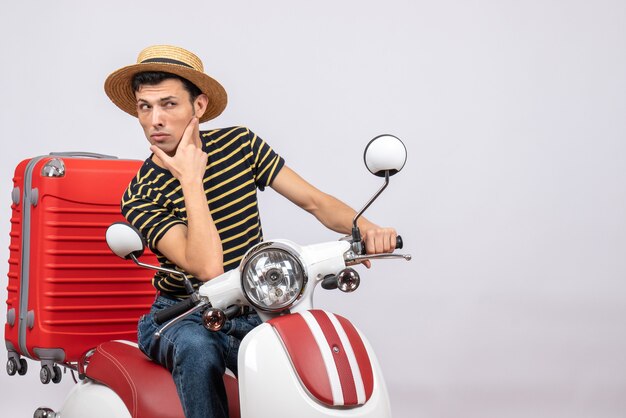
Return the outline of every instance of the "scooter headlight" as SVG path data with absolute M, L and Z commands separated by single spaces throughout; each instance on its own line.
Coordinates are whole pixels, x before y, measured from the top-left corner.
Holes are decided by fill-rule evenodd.
M 289 247 L 280 243 L 264 242 L 251 249 L 242 264 L 242 286 L 247 299 L 252 305 L 261 310 L 275 312 L 284 310 L 296 302 L 301 295 L 307 280 L 303 265 L 296 253 Z

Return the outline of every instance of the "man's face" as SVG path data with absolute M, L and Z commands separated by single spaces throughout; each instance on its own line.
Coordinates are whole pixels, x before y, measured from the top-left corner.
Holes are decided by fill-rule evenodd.
M 185 129 L 195 114 L 194 107 L 190 101 L 190 96 L 180 79 L 167 79 L 156 85 L 144 85 L 136 92 L 138 119 L 150 144 L 155 145 L 170 156 L 174 155 Z

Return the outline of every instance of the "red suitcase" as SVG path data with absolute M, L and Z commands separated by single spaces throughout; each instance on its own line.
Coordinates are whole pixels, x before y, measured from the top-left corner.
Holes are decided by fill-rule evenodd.
M 42 361 L 40 376 L 43 383 L 61 381 L 59 363 L 72 368 L 84 353 L 105 341 L 115 339 L 136 340 L 136 324 L 139 317 L 148 311 L 155 295 L 151 282 L 151 273 L 113 255 L 105 241 L 105 230 L 111 223 L 123 220 L 120 211 L 121 195 L 143 162 L 87 153 L 61 153 L 21 161 L 15 170 L 12 208 L 8 281 L 7 320 L 5 327 L 5 341 L 8 352 L 7 372 L 24 374 L 28 368 L 24 357 Z M 156 256 L 147 251 L 141 261 L 157 264 Z

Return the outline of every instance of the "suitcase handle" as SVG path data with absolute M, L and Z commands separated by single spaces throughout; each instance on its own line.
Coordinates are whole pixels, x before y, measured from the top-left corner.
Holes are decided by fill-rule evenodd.
M 118 159 L 118 157 L 110 155 L 88 152 L 52 152 L 48 155 L 54 156 L 77 157 L 85 157 L 99 159 Z

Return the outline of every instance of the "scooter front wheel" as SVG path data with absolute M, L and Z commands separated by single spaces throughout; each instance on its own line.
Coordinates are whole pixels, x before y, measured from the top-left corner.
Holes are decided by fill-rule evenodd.
M 34 413 L 33 417 L 36 418 L 56 418 L 58 415 L 52 409 L 48 408 L 38 408 Z

